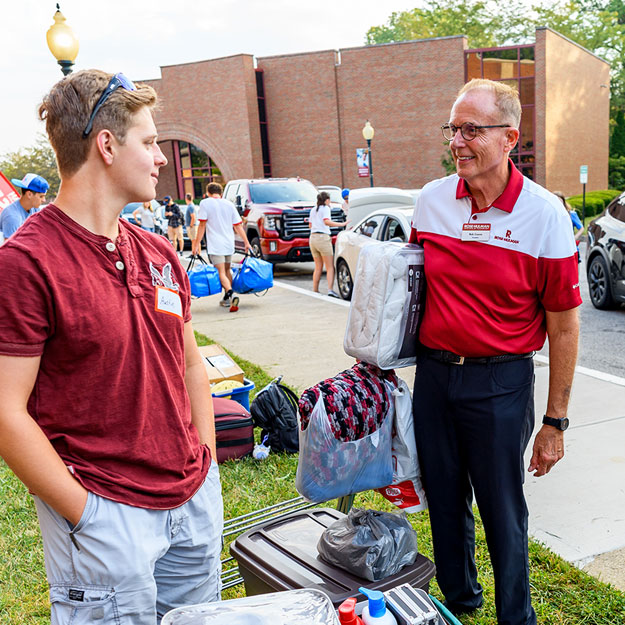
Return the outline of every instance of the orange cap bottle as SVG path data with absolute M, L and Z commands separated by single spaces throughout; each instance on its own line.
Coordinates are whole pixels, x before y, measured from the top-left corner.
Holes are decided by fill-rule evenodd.
M 356 598 L 348 598 L 339 606 L 338 610 L 339 620 L 342 625 L 363 625 L 362 621 L 355 613 L 355 607 L 357 602 Z

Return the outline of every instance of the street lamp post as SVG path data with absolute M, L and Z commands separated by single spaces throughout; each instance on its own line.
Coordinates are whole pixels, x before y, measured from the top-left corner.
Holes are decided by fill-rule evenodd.
M 367 141 L 369 162 L 369 168 L 370 186 L 373 187 L 374 186 L 373 177 L 372 162 L 371 141 L 374 136 L 374 129 L 368 119 L 365 125 L 362 130 L 363 137 Z
M 72 72 L 72 67 L 79 51 L 79 43 L 71 28 L 66 23 L 66 19 L 60 10 L 58 2 L 56 5 L 57 10 L 54 16 L 54 23 L 48 30 L 46 34 L 48 47 L 60 66 L 62 71 L 65 76 Z

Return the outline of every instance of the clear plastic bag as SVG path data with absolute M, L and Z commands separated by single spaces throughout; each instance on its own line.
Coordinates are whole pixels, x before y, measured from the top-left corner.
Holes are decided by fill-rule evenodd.
M 311 414 L 307 429 L 299 431 L 299 444 L 300 448 L 295 485 L 299 493 L 308 500 L 317 503 L 348 495 L 366 490 L 380 488 L 391 483 L 393 475 L 391 448 L 393 417 L 393 410 L 389 410 L 381 425 L 375 432 L 358 440 L 345 442 L 336 439 L 331 429 L 321 396 Z
M 417 555 L 417 536 L 403 512 L 394 513 L 352 508 L 347 516 L 335 522 L 324 531 L 319 540 L 317 547 L 320 556 L 328 562 L 370 581 L 378 581 L 396 573 L 406 566 L 414 563 Z

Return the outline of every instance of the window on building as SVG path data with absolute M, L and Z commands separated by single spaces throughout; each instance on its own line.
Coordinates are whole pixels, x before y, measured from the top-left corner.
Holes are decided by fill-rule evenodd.
M 476 78 L 485 78 L 508 84 L 518 91 L 522 106 L 522 115 L 519 142 L 511 154 L 511 159 L 524 175 L 532 179 L 534 175 L 535 151 L 535 47 L 530 45 L 469 50 L 465 52 L 465 73 L 466 81 Z
M 191 193 L 194 198 L 201 199 L 205 193 L 206 185 L 212 182 L 217 182 L 223 185 L 225 181 L 218 166 L 202 149 L 186 141 L 178 140 L 158 142 L 162 150 L 173 155 L 173 162 L 176 179 L 176 186 L 178 199 L 183 199 L 187 193 Z

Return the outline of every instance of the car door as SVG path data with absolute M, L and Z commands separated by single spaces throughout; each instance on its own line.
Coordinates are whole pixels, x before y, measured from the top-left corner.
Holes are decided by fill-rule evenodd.
M 608 212 L 612 218 L 610 226 L 609 235 L 606 240 L 606 250 L 610 260 L 611 270 L 610 272 L 614 280 L 613 287 L 614 295 L 621 301 L 625 300 L 625 204 L 616 201 L 610 208 Z

